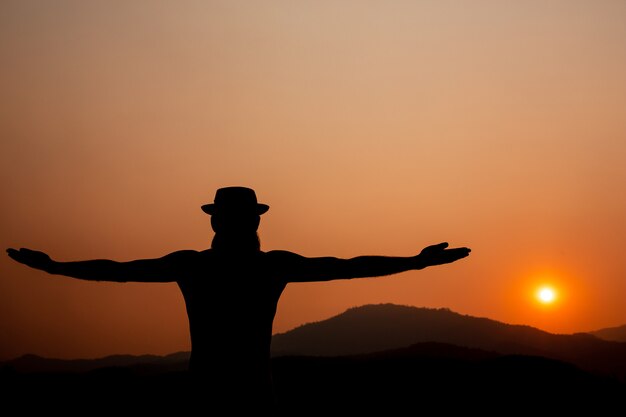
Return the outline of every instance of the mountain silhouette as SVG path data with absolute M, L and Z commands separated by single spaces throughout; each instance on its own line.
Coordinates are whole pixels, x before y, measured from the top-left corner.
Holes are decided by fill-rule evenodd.
M 598 414 L 618 408 L 626 394 L 624 379 L 625 343 L 604 341 L 588 334 L 556 335 L 527 326 L 519 326 L 459 314 L 446 309 L 432 309 L 386 304 L 354 307 L 330 319 L 304 325 L 285 333 L 274 335 L 272 364 L 276 398 L 282 415 L 351 415 L 378 412 L 385 415 L 400 415 L 432 413 L 471 413 L 501 415 L 512 411 L 534 413 L 539 411 L 559 413 L 589 411 Z M 178 414 L 197 412 L 184 401 L 191 386 L 186 369 L 189 351 L 165 356 L 145 355 L 141 356 L 117 355 L 91 360 L 71 360 L 49 359 L 28 355 L 0 364 L 0 397 L 24 411 L 84 415 L 85 411 L 97 409 L 103 412 L 147 413 L 172 411 Z
M 626 376 L 626 343 L 602 340 L 590 334 L 582 333 L 568 335 L 554 334 L 524 325 L 512 325 L 485 318 L 480 318 L 459 314 L 447 309 L 431 309 L 391 304 L 377 304 L 351 308 L 343 313 L 323 321 L 303 325 L 285 333 L 274 335 L 272 346 L 274 355 L 336 356 L 365 354 L 402 348 L 419 343 L 434 342 L 449 344 L 509 355 L 527 355 L 538 356 L 572 363 L 584 369 Z
M 589 371 L 598 371 L 626 377 L 626 343 L 603 339 L 617 338 L 624 327 L 600 330 L 596 332 L 567 335 L 550 333 L 529 326 L 508 324 L 489 319 L 460 314 L 447 309 L 432 309 L 390 304 L 372 304 L 348 309 L 343 313 L 322 321 L 306 324 L 284 333 L 274 335 L 272 341 L 272 357 L 289 356 L 323 356 L 327 357 L 372 354 L 387 354 L 414 345 L 429 346 L 429 343 L 474 349 L 483 357 L 490 354 L 538 356 L 571 363 Z M 188 364 L 189 352 L 179 352 L 165 356 L 147 355 L 138 356 L 126 355 L 114 355 L 96 359 L 79 359 L 73 360 L 51 359 L 33 355 L 26 355 L 0 364 L 0 366 L 20 372 L 87 372 L 103 368 L 130 368 L 139 373 L 155 373 L 167 371 L 183 371 Z
M 604 340 L 622 342 L 626 342 L 626 325 L 621 325 L 623 326 L 611 327 L 589 332 L 591 334 L 599 338 Z

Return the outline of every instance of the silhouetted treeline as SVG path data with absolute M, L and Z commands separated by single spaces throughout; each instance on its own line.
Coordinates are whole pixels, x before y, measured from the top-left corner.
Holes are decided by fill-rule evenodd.
M 279 412 L 283 415 L 301 415 L 322 413 L 326 415 L 378 411 L 387 415 L 432 415 L 432 409 L 441 414 L 448 412 L 478 412 L 484 414 L 508 414 L 523 410 L 540 412 L 589 410 L 599 412 L 619 405 L 626 396 L 626 385 L 617 378 L 587 372 L 567 363 L 540 357 L 499 354 L 437 343 L 426 343 L 386 352 L 342 357 L 320 357 L 286 356 L 273 359 L 275 390 Z M 17 403 L 23 412 L 62 412 L 66 415 L 102 412 L 115 412 L 123 414 L 172 411 L 178 414 L 185 412 L 199 412 L 197 403 L 189 402 L 190 393 L 199 387 L 192 384 L 186 372 L 128 366 L 102 368 L 86 372 L 69 373 L 47 372 L 27 373 L 17 372 L 6 366 L 0 372 L 4 404 Z M 210 395 L 211 385 L 200 387 L 201 397 L 208 399 L 201 406 L 211 411 Z

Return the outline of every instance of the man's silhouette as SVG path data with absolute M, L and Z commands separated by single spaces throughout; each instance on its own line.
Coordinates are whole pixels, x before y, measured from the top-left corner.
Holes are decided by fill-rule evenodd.
M 269 209 L 267 205 L 258 203 L 255 192 L 245 187 L 218 188 L 213 203 L 202 206 L 202 210 L 211 216 L 211 224 L 215 233 L 211 248 L 203 251 L 187 250 L 177 251 L 160 258 L 120 262 L 109 260 L 92 260 L 73 262 L 55 262 L 46 253 L 24 249 L 7 249 L 8 255 L 15 260 L 31 267 L 55 274 L 88 280 L 123 282 L 177 282 L 185 300 L 189 321 L 192 350 L 189 367 L 194 379 L 207 389 L 206 395 L 235 406 L 263 406 L 272 402 L 272 389 L 270 365 L 270 349 L 273 321 L 280 295 L 288 283 L 383 276 L 453 262 L 469 255 L 470 250 L 466 248 L 447 249 L 447 243 L 429 246 L 413 257 L 362 256 L 350 259 L 327 257 L 308 258 L 288 251 L 261 251 L 257 232 L 261 215 Z

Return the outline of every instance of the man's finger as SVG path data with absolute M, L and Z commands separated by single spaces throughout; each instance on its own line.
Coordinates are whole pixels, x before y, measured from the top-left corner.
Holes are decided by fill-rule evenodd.
M 464 248 L 455 248 L 447 250 L 447 252 L 455 255 L 456 256 L 465 257 L 469 256 L 469 254 L 471 251 L 471 249 L 463 247 Z

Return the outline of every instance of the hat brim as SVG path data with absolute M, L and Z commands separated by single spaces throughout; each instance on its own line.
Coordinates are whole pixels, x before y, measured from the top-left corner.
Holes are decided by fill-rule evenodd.
M 210 203 L 212 204 L 208 204 L 201 206 L 201 209 L 206 213 L 210 215 L 212 215 L 219 211 L 219 209 L 216 204 Z M 265 204 L 259 203 L 257 203 L 255 209 L 256 207 L 256 214 L 260 215 L 265 213 L 269 210 L 269 206 Z

